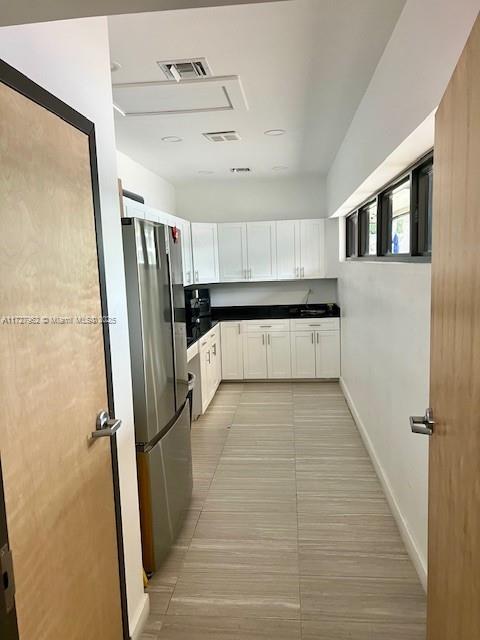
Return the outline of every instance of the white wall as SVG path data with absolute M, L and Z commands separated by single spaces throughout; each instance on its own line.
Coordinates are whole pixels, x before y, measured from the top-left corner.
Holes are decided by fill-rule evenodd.
M 262 220 L 316 218 L 325 216 L 325 180 L 320 176 L 280 176 L 270 179 L 259 179 L 249 175 L 239 175 L 223 180 L 213 180 L 207 177 L 203 180 L 180 183 L 176 185 L 177 205 L 177 215 L 193 221 L 207 221 L 216 222 Z
M 137 489 L 129 347 L 125 285 L 117 181 L 117 173 L 110 76 L 107 22 L 104 18 L 90 19 L 12 27 L 0 29 L 0 57 L 96 123 L 96 131 L 103 234 L 106 240 L 104 248 L 109 314 L 117 318 L 117 323 L 111 326 L 111 340 L 114 394 L 116 414 L 124 422 L 118 433 L 118 447 L 120 471 L 129 618 L 132 632 L 144 609 L 148 612 L 148 599 L 143 591 L 140 534 Z
M 430 265 L 417 263 L 392 264 L 391 263 L 342 263 L 338 286 L 339 302 L 342 312 L 342 380 L 357 422 L 371 444 L 370 453 L 379 466 L 378 470 L 383 481 L 405 540 L 421 578 L 425 582 L 427 551 L 427 494 L 428 438 L 412 434 L 409 425 L 409 415 L 421 415 L 428 405 L 429 391 L 430 313 Z
M 387 157 L 417 128 L 438 105 L 480 8 L 480 0 L 407 0 L 406 4 L 363 98 L 357 110 L 328 175 L 327 184 L 328 211 L 329 215 L 335 212 L 342 204 Z
M 283 304 L 304 304 L 310 288 L 309 303 L 332 303 L 337 302 L 337 283 L 335 279 L 318 280 L 252 283 L 227 283 L 210 285 L 211 300 L 212 306 L 272 305 Z
M 118 176 L 122 181 L 122 188 L 143 196 L 145 200 L 145 204 L 151 207 L 175 216 L 176 208 L 176 199 L 174 186 L 165 179 L 146 168 L 123 153 L 117 151 Z

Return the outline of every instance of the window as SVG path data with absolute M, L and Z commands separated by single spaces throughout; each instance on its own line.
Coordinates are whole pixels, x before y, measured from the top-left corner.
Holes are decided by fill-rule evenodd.
M 410 252 L 410 197 L 411 193 L 410 178 L 396 185 L 382 194 L 382 207 L 383 229 L 384 227 L 382 254 L 387 255 L 391 254 L 395 255 L 399 254 L 408 255 Z
M 421 261 L 431 257 L 432 217 L 433 154 L 431 153 L 410 168 L 401 176 L 387 185 L 372 198 L 346 218 L 346 255 L 347 259 L 414 260 Z
M 349 258 L 358 256 L 357 245 L 357 214 L 355 213 L 347 217 L 346 222 L 346 256 Z
M 359 218 L 359 231 L 360 245 L 359 256 L 377 256 L 377 200 L 372 201 L 360 209 L 358 214 Z

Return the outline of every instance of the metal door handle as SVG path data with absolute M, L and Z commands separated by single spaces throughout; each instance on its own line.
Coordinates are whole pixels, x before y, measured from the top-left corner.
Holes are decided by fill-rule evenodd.
M 238 327 L 238 335 L 242 334 L 241 333 L 241 326 L 239 322 Z
M 295 270 L 295 277 L 298 278 L 299 276 L 299 267 L 296 267 Z
M 262 345 L 265 345 L 265 334 L 262 334 Z
M 272 325 L 260 325 L 260 328 L 272 328 Z
M 304 267 L 301 267 L 301 276 L 303 279 L 304 275 Z
M 211 362 L 211 357 L 210 350 L 208 350 L 207 354 L 208 360 L 209 365 Z
M 270 334 L 267 334 L 268 345 L 270 345 Z
M 433 418 L 433 413 L 431 408 L 427 408 L 424 416 L 410 416 L 410 425 L 412 432 L 425 435 L 432 435 L 434 430 L 435 422 Z
M 319 333 L 317 330 L 316 335 L 316 341 L 318 345 L 319 343 Z
M 215 355 L 216 357 L 217 353 L 216 345 L 215 343 L 212 347 L 213 351 L 213 355 Z
M 111 437 L 118 430 L 121 425 L 121 420 L 113 418 L 111 418 L 106 410 L 102 410 L 98 415 L 96 421 L 96 431 L 92 432 L 92 438 Z
M 14 597 L 15 595 L 15 585 L 12 554 L 7 543 L 0 550 L 0 578 L 3 584 L 0 584 L 0 588 L 3 588 L 3 597 L 6 614 L 9 614 L 14 609 L 15 601 Z
M 314 335 L 315 335 L 313 331 L 311 335 L 312 343 L 313 345 L 314 343 Z

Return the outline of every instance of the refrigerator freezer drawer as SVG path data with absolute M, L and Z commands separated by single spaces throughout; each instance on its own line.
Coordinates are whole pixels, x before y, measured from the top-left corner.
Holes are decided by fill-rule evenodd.
M 190 415 L 189 402 L 187 401 L 172 426 L 153 448 L 146 452 L 137 453 L 137 458 L 143 562 L 147 573 L 154 572 L 159 568 L 180 530 L 190 502 L 193 483 L 190 432 Z

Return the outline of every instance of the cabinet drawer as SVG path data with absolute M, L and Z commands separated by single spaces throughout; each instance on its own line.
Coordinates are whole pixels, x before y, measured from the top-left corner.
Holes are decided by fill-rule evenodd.
M 287 319 L 273 319 L 275 320 L 243 321 L 242 324 L 242 332 L 247 333 L 259 333 L 283 331 L 290 331 L 289 320 Z
M 339 318 L 301 318 L 299 319 L 294 319 L 290 320 L 292 331 L 330 331 L 339 330 Z

